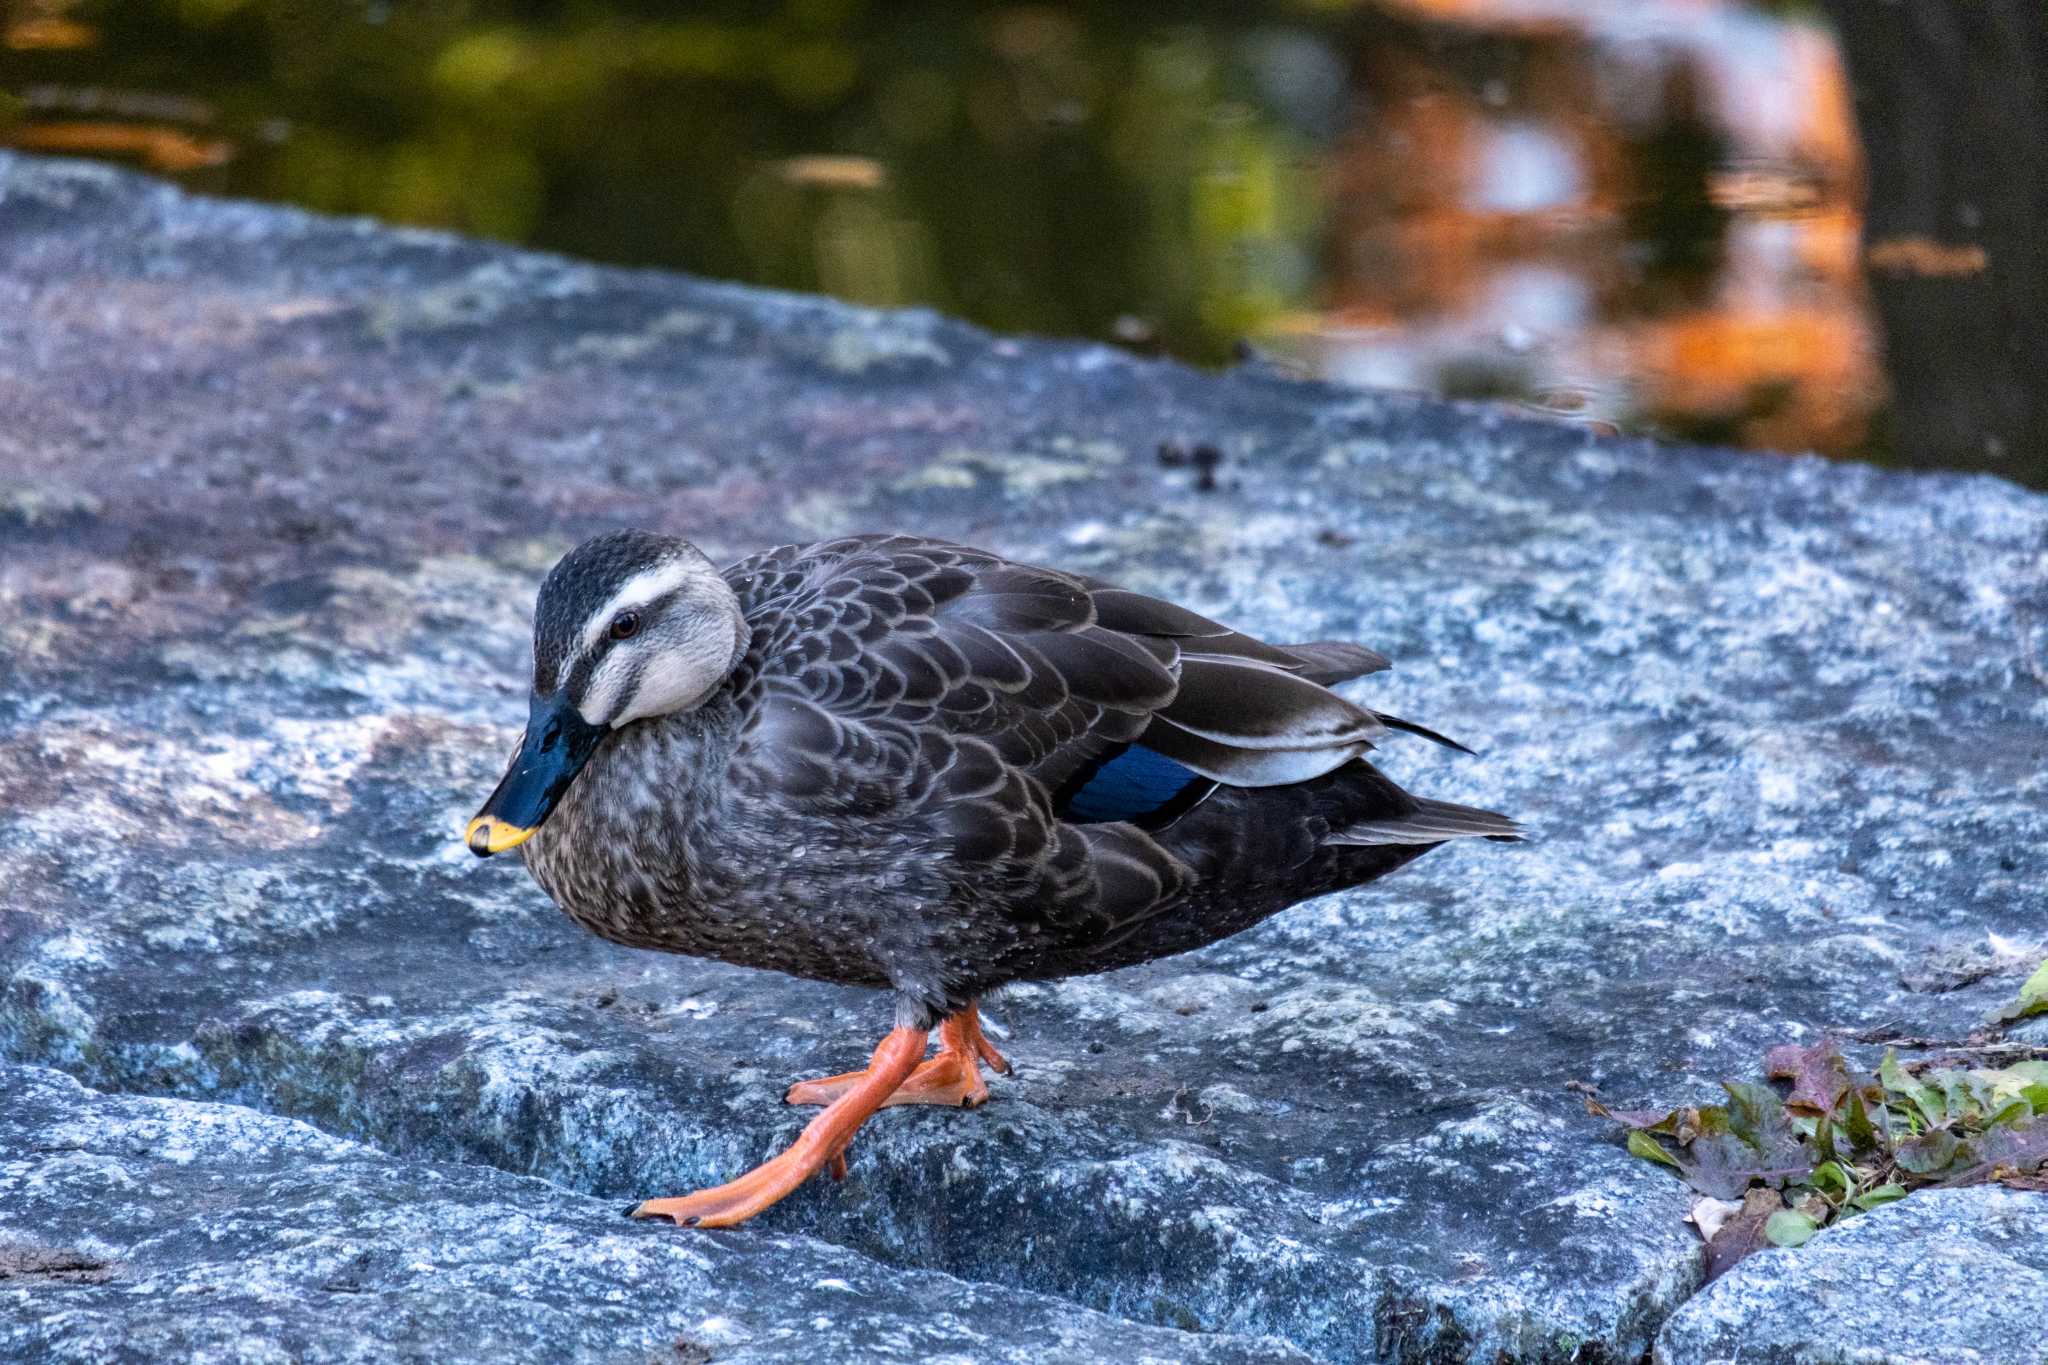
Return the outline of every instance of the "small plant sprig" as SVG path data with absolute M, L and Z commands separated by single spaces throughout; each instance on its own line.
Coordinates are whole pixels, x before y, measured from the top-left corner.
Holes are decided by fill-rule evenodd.
M 2048 1013 L 2048 960 L 2044 960 L 2023 984 L 2016 999 L 1992 1014 L 1987 1021 L 1994 1025 L 2005 1025 L 2036 1014 Z
M 1904 1197 L 1916 1189 L 1999 1182 L 2048 1191 L 2048 1061 L 2020 1061 L 1998 1069 L 1903 1064 L 1888 1050 L 1875 1075 L 1854 1075 L 1834 1042 L 1825 1040 L 1813 1047 L 1781 1046 L 1767 1052 L 1763 1066 L 1770 1079 L 1789 1083 L 1785 1093 L 1766 1083 L 1724 1082 L 1727 1104 L 1654 1111 L 1617 1111 L 1588 1099 L 1589 1111 L 1625 1125 L 1631 1153 L 1672 1168 L 1703 1198 L 1693 1218 L 1706 1237 L 1709 1280 L 1764 1245 L 1798 1246 L 1829 1223 Z

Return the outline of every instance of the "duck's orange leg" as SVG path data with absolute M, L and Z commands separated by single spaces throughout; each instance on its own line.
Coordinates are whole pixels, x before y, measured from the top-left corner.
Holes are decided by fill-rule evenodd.
M 791 1148 L 727 1184 L 679 1197 L 645 1201 L 632 1210 L 633 1217 L 669 1217 L 680 1225 L 712 1228 L 737 1225 L 788 1195 L 818 1170 L 830 1164 L 836 1176 L 844 1172 L 843 1152 L 859 1127 L 916 1070 L 928 1037 L 924 1030 L 902 1027 L 892 1030 L 877 1048 L 866 1071 L 809 1123 Z
M 1011 1074 L 1011 1066 L 982 1033 L 976 1006 L 972 1004 L 941 1022 L 939 1051 L 910 1074 L 882 1105 L 925 1104 L 976 1108 L 990 1096 L 979 1072 L 984 1061 L 1000 1074 Z M 871 1069 L 797 1083 L 786 1093 L 787 1104 L 830 1105 L 848 1093 L 871 1074 Z

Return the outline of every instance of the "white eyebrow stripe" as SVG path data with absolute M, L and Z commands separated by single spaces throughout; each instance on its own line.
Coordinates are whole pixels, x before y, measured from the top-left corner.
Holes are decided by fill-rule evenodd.
M 613 618 L 621 611 L 645 606 L 683 585 L 689 577 L 689 564 L 682 560 L 674 560 L 640 572 L 623 584 L 599 611 L 590 616 L 583 633 L 582 645 L 585 652 L 594 647 L 605 634 Z

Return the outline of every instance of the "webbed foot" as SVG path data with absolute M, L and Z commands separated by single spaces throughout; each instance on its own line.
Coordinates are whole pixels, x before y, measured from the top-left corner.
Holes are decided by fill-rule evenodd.
M 979 1073 L 984 1062 L 1002 1075 L 1012 1074 L 1012 1067 L 982 1033 L 976 1005 L 971 1005 L 941 1022 L 939 1052 L 923 1062 L 882 1102 L 882 1106 L 921 1104 L 974 1108 L 987 1101 L 989 1092 Z M 870 1070 L 799 1082 L 786 1093 L 786 1103 L 802 1105 L 830 1105 L 872 1074 Z
M 845 1172 L 844 1151 L 863 1122 L 893 1094 L 916 1069 L 926 1047 L 926 1031 L 899 1027 L 886 1036 L 875 1052 L 868 1068 L 834 1097 L 824 1111 L 812 1120 L 790 1148 L 731 1182 L 678 1197 L 646 1200 L 631 1211 L 634 1218 L 668 1217 L 679 1225 L 711 1228 L 731 1226 L 744 1221 L 787 1196 L 820 1169 L 830 1167 L 836 1178 Z

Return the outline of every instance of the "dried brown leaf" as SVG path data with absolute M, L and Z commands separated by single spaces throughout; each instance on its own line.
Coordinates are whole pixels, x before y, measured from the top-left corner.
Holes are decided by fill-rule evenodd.
M 2048 1174 L 2048 1120 L 2036 1119 L 1988 1129 L 1966 1146 L 1961 1157 L 1939 1183 L 1946 1187 L 2031 1178 L 2038 1174 Z
M 1705 1280 L 1710 1283 L 1748 1255 L 1769 1245 L 1764 1230 L 1771 1216 L 1784 1207 L 1782 1198 L 1775 1190 L 1755 1189 L 1745 1195 L 1737 1212 L 1725 1220 L 1705 1248 Z
M 1831 1112 L 1851 1085 L 1846 1062 L 1832 1039 L 1824 1039 L 1810 1048 L 1787 1044 L 1770 1049 L 1765 1056 L 1765 1073 L 1772 1078 L 1790 1080 L 1793 1086 L 1783 1106 L 1791 1112 L 1817 1117 Z

